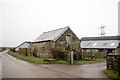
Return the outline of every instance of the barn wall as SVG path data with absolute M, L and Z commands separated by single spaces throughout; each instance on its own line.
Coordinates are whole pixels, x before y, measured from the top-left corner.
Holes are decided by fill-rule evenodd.
M 65 33 L 60 36 L 55 42 L 55 47 L 63 48 L 62 49 L 64 52 L 67 46 L 66 36 L 69 35 L 71 35 L 71 45 L 73 49 L 79 51 L 80 49 L 80 41 L 78 37 L 76 37 L 76 35 L 70 30 L 72 29 L 68 29 Z
M 101 58 L 106 56 L 107 50 L 105 49 L 101 52 L 100 53 L 99 49 L 82 49 L 83 57 L 85 59 L 90 59 L 97 58 Z
M 30 55 L 43 58 L 52 58 L 51 49 L 51 43 L 49 42 L 41 42 L 39 43 L 35 43 L 31 44 L 29 48 L 28 47 L 29 52 L 28 50 L 28 55 L 29 55 L 32 56 Z
M 54 57 L 54 58 L 67 60 L 71 58 L 70 57 L 69 55 L 70 53 L 70 49 L 68 49 L 68 43 L 71 43 L 71 46 L 74 51 L 79 52 L 80 52 L 80 41 L 78 37 L 69 29 L 68 30 L 63 33 L 65 34 L 63 34 L 54 42 L 52 42 L 52 53 Z M 67 37 L 70 36 L 70 38 Z
M 25 56 L 27 56 L 27 48 L 19 48 L 19 54 L 21 54 Z
M 110 54 L 108 55 L 107 56 L 107 60 L 106 61 L 107 65 L 107 69 L 110 70 L 114 70 L 118 71 L 120 64 L 119 62 L 119 66 L 118 63 L 119 61 L 117 60 L 120 60 L 120 55 L 116 54 Z
M 120 48 L 116 48 L 118 49 L 115 49 L 115 53 L 120 54 Z

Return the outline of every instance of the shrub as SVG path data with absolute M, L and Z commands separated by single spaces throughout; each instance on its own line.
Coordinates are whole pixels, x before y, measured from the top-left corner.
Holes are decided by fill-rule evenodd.
M 104 73 L 109 77 L 113 79 L 120 80 L 120 78 L 117 71 L 109 70 L 104 70 Z

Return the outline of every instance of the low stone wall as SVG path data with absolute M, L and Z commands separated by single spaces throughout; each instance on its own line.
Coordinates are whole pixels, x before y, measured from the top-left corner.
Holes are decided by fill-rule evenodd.
M 34 43 L 31 44 L 28 48 L 27 54 L 28 56 L 32 56 L 44 58 L 52 58 L 52 56 L 51 52 L 52 54 L 51 49 L 51 45 L 50 41 L 45 41 L 47 42 Z
M 108 53 L 106 62 L 107 64 L 107 70 L 113 70 L 118 71 L 120 66 L 119 67 L 120 64 L 120 60 L 119 62 L 120 58 L 120 54 L 109 54 Z
M 27 56 L 27 48 L 19 48 L 19 54 L 21 54 L 25 56 Z

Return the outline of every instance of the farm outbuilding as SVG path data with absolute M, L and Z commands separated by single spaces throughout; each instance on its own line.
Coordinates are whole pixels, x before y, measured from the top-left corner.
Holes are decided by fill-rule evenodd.
M 42 34 L 33 42 L 32 43 L 28 48 L 29 52 L 28 51 L 29 56 L 33 56 L 45 58 L 49 58 L 64 59 L 66 56 L 67 58 L 68 53 L 67 55 L 68 49 L 69 47 L 76 52 L 78 52 L 80 49 L 80 42 L 79 38 L 75 35 L 73 31 L 67 26 L 67 27 L 62 28 L 46 32 L 45 32 Z
M 27 48 L 30 46 L 31 42 L 27 41 L 24 42 L 15 48 L 15 52 L 19 52 L 19 54 L 23 54 L 23 55 L 27 56 Z
M 119 54 L 120 44 L 120 36 L 106 36 L 104 37 L 85 37 L 81 38 L 81 47 L 84 54 L 85 55 L 89 55 L 90 52 L 91 54 L 91 56 L 95 57 L 98 52 L 98 57 L 103 57 L 110 53 L 115 53 Z
M 2 48 L 0 46 L 0 51 L 2 51 Z

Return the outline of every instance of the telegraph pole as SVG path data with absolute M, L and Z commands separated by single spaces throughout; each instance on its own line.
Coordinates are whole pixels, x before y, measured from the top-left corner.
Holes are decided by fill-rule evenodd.
M 106 32 L 105 34 L 105 27 L 107 26 L 101 25 L 100 30 L 101 28 L 101 34 L 100 32 L 101 37 L 105 36 Z

